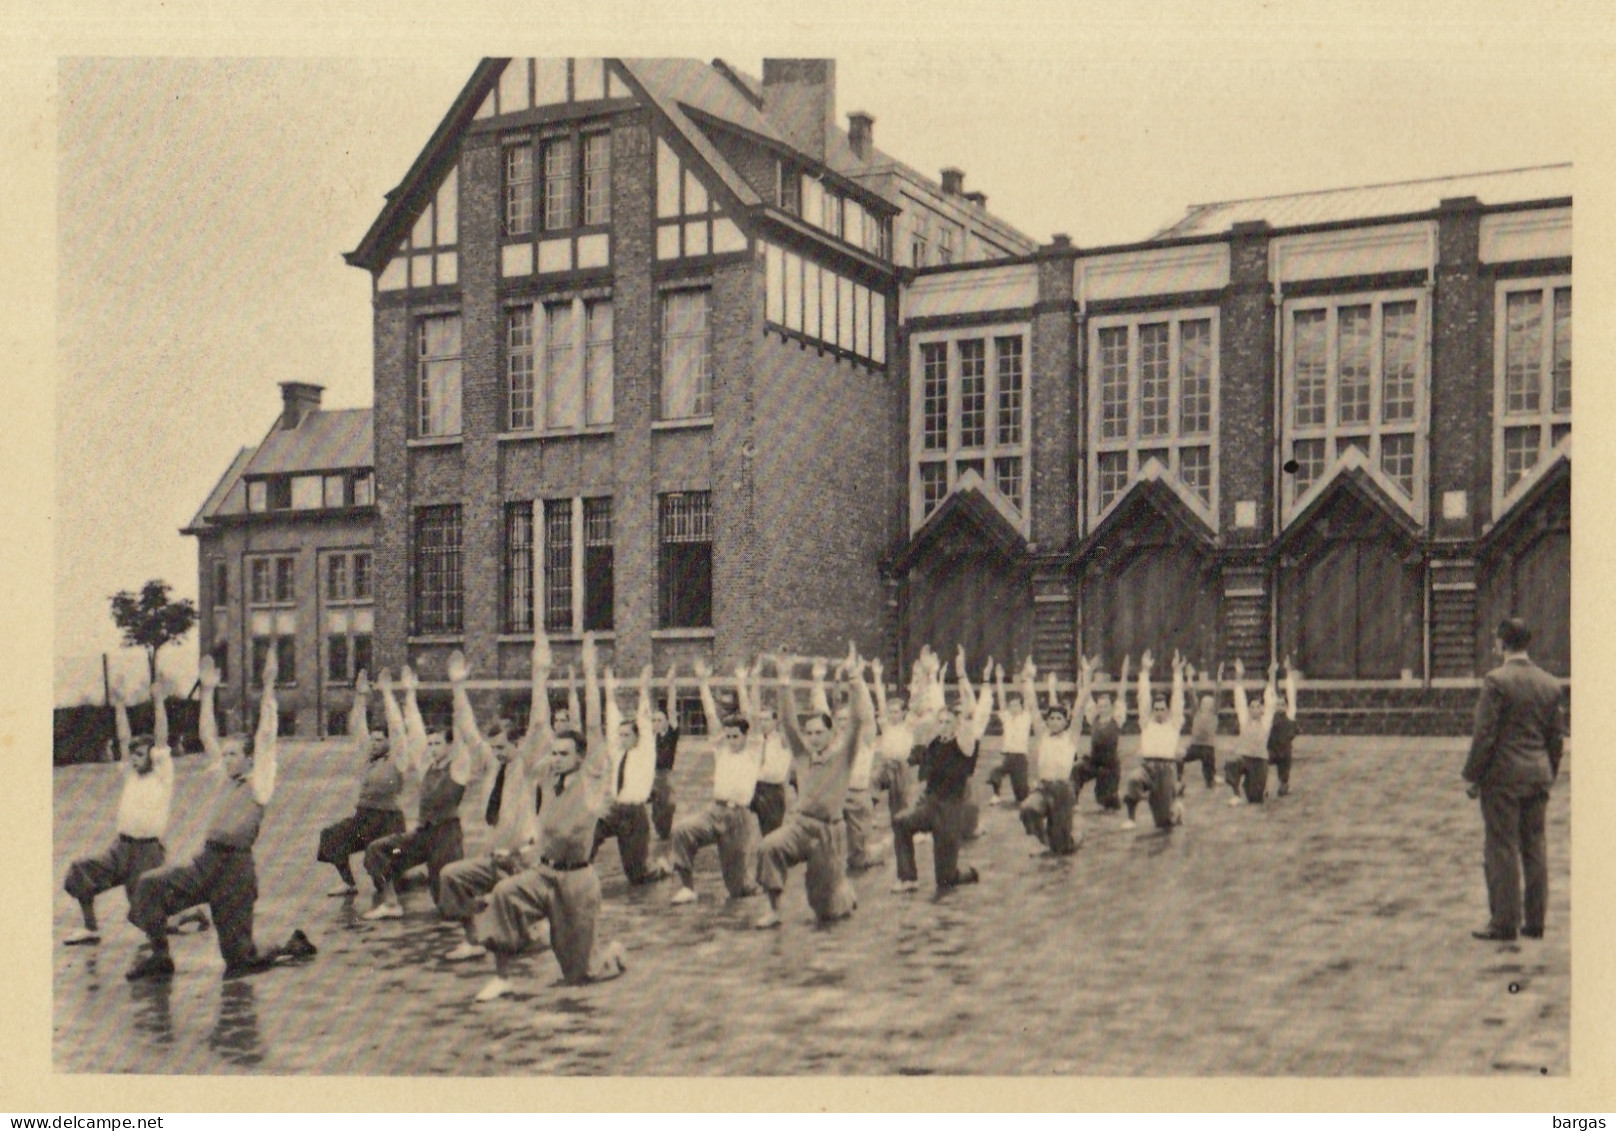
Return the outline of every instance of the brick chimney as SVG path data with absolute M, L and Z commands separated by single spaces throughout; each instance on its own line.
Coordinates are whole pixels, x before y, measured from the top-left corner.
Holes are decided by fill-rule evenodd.
M 283 399 L 283 410 L 280 426 L 283 430 L 292 430 L 297 428 L 308 414 L 321 408 L 323 386 L 309 383 L 295 382 L 281 382 L 280 387 Z
M 941 178 L 942 190 L 945 195 L 963 195 L 964 171 L 956 167 L 946 167 L 941 170 Z
M 835 88 L 835 61 L 831 59 L 764 59 L 763 64 L 763 113 L 794 147 L 820 163 L 825 160 L 827 138 L 834 123 Z
M 849 127 L 849 141 L 854 153 L 862 160 L 869 160 L 873 150 L 873 128 L 874 118 L 868 113 L 861 111 L 854 111 L 848 113 Z

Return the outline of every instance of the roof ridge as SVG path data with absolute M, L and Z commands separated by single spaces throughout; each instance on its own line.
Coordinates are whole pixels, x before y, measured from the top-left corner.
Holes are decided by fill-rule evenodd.
M 1567 161 L 1539 165 L 1481 171 L 1365 184 L 1338 186 L 1330 188 L 1277 193 L 1196 203 L 1186 206 L 1187 211 L 1224 207 L 1236 204 L 1254 203 L 1269 200 L 1288 199 L 1370 189 L 1399 187 L 1489 176 L 1497 176 L 1527 172 L 1572 168 L 1574 163 Z

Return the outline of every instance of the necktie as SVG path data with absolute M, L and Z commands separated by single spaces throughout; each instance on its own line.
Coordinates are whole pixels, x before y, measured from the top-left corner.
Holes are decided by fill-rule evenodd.
M 493 826 L 498 823 L 501 807 L 504 785 L 509 764 L 502 762 L 499 766 L 495 780 L 489 798 L 485 815 L 486 824 Z

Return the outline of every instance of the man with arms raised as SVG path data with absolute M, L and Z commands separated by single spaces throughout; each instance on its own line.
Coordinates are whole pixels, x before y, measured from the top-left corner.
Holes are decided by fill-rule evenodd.
M 405 832 L 405 822 L 399 800 L 404 784 L 404 773 L 411 763 L 401 714 L 393 697 L 387 673 L 382 671 L 379 684 L 387 721 L 387 733 L 369 730 L 366 706 L 371 688 L 365 671 L 358 672 L 348 724 L 349 738 L 363 758 L 356 809 L 352 815 L 322 830 L 318 845 L 316 861 L 334 866 L 342 883 L 327 894 L 336 897 L 354 896 L 358 890 L 350 865 L 350 856 L 364 851 L 373 841 Z
M 749 720 L 737 713 L 720 718 L 710 685 L 711 669 L 704 659 L 695 664 L 709 735 L 721 736 L 713 745 L 714 770 L 711 802 L 702 812 L 678 822 L 673 829 L 673 869 L 681 883 L 670 902 L 676 905 L 696 902 L 697 896 L 693 886 L 693 860 L 702 847 L 717 844 L 725 887 L 733 900 L 756 894 L 754 839 L 755 822 L 750 808 L 762 759 L 762 743 L 750 734 Z

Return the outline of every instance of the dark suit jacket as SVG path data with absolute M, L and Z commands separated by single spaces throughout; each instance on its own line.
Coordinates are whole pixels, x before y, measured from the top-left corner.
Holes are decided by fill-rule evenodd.
M 1465 780 L 1486 788 L 1524 784 L 1549 784 L 1557 774 L 1562 752 L 1561 689 L 1558 681 L 1526 658 L 1510 660 L 1485 675 L 1478 704 L 1472 745 L 1462 773 Z

